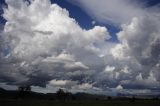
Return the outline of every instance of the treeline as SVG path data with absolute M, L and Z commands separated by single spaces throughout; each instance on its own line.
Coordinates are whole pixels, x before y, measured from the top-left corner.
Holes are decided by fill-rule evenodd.
M 40 93 L 34 92 L 32 91 L 30 86 L 21 86 L 19 87 L 17 88 L 19 89 L 12 91 L 5 90 L 1 88 L 0 89 L 0 99 L 33 99 L 31 100 L 36 99 L 51 100 L 60 100 L 64 101 L 73 100 L 101 100 L 106 98 L 106 96 L 101 95 L 97 95 L 85 93 L 78 93 L 74 94 L 70 92 L 66 92 L 62 89 L 60 89 L 55 93 L 49 93 L 43 94 L 45 93 Z
M 0 88 L 0 97 L 1 101 L 3 99 L 15 99 L 19 100 L 21 99 L 34 100 L 38 99 L 36 100 L 55 100 L 66 101 L 83 100 L 109 100 L 107 101 L 114 100 L 130 100 L 128 101 L 133 102 L 137 100 L 141 100 L 133 96 L 127 97 L 113 97 L 109 96 L 99 95 L 84 93 L 78 93 L 74 94 L 69 92 L 65 92 L 63 89 L 59 89 L 56 93 L 45 93 L 47 94 L 42 93 L 32 92 L 31 87 L 29 86 L 19 86 L 17 90 L 13 91 L 3 90 L 5 89 Z M 159 100 L 159 98 L 157 97 L 153 97 L 152 100 Z

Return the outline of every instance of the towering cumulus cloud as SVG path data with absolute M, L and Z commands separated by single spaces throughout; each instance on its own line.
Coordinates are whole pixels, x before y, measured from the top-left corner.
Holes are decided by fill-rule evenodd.
M 81 28 L 75 19 L 69 17 L 69 13 L 67 10 L 60 7 L 56 4 L 51 4 L 50 0 L 17 0 L 16 2 L 13 0 L 6 0 L 7 6 L 4 10 L 3 17 L 7 20 L 3 30 L 0 34 L 0 81 L 2 86 L 11 85 L 29 84 L 38 89 L 43 89 L 40 87 L 46 87 L 46 89 L 53 89 L 61 87 L 75 91 L 85 91 L 92 92 L 90 91 L 104 92 L 108 93 L 107 91 L 126 93 L 136 93 L 140 92 L 147 93 L 159 93 L 160 85 L 160 29 L 160 13 L 151 11 L 154 9 L 159 10 L 159 8 L 145 9 L 144 11 L 140 6 L 135 10 L 136 3 L 130 4 L 129 0 L 123 3 L 124 0 L 119 4 L 119 8 L 121 8 L 128 3 L 128 10 L 124 10 L 124 13 L 115 15 L 107 9 L 102 13 L 106 13 L 105 17 L 100 17 L 101 20 L 108 22 L 108 21 L 113 22 L 120 26 L 121 30 L 117 35 L 119 43 L 114 43 L 107 41 L 110 37 L 106 27 L 96 26 L 92 29 L 88 30 Z M 113 3 L 109 2 L 110 7 L 115 4 L 120 0 L 113 0 Z M 90 12 L 91 9 L 93 4 L 88 6 Z M 120 17 L 119 20 L 115 21 L 116 17 Z M 131 12 L 128 17 L 124 16 Z M 101 12 L 95 12 L 95 14 Z M 100 14 L 95 16 L 101 16 Z
M 128 25 L 123 25 L 123 30 L 118 33 L 118 37 L 121 43 L 116 45 L 115 47 L 111 49 L 111 52 L 114 58 L 115 59 L 119 61 L 124 69 L 120 70 L 124 73 L 123 75 L 124 81 L 123 79 L 120 83 L 125 87 L 127 87 L 145 89 L 149 88 L 150 89 L 159 89 L 159 80 L 160 75 L 159 70 L 160 66 L 159 68 L 160 60 L 159 62 L 160 54 L 160 41 L 159 43 L 160 35 L 160 30 L 159 32 L 160 25 L 159 20 L 160 18 L 155 16 L 148 16 L 148 15 L 144 17 L 133 18 L 132 22 Z M 129 75 L 129 79 L 131 80 L 126 79 Z
M 92 74 L 97 67 L 91 67 L 104 62 L 99 58 L 100 50 L 94 46 L 94 43 L 102 43 L 106 39 L 110 38 L 107 31 L 105 27 L 96 26 L 92 29 L 88 30 L 82 29 L 75 20 L 69 17 L 69 12 L 65 9 L 63 9 L 56 4 L 51 4 L 50 0 L 33 0 L 29 1 L 19 0 L 15 2 L 14 0 L 5 0 L 8 6 L 4 10 L 3 16 L 7 21 L 5 25 L 4 30 L 1 34 L 4 41 L 1 49 L 1 66 L 0 70 L 1 74 L 0 77 L 2 81 L 13 84 L 30 84 L 44 86 L 51 80 L 70 80 L 77 81 L 77 84 L 86 83 L 87 78 L 89 81 L 90 74 L 92 77 Z

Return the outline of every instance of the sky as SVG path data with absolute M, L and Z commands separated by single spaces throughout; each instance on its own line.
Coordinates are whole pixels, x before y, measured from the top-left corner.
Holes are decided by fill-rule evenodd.
M 101 2 L 98 0 L 23 0 L 0 0 L 0 15 L 1 13 L 0 22 L 0 87 L 10 90 L 17 89 L 17 86 L 24 85 L 31 85 L 33 91 L 46 93 L 49 92 L 56 92 L 59 87 L 71 92 L 84 92 L 110 95 L 127 94 L 154 95 L 160 94 L 160 29 L 160 0 L 101 0 Z

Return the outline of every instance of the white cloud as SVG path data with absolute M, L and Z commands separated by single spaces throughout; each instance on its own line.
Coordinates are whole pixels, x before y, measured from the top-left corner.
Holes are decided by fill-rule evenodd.
M 111 66 L 106 66 L 105 70 L 103 71 L 107 72 L 111 72 L 115 70 L 115 67 Z
M 98 41 L 100 42 L 104 40 L 107 36 L 108 37 L 107 29 L 105 27 L 101 27 L 97 26 L 90 30 L 89 31 L 81 29 L 74 19 L 71 19 L 67 10 L 60 8 L 58 5 L 49 3 L 49 0 L 45 1 L 37 0 L 36 1 L 32 1 L 31 5 L 27 6 L 28 5 L 22 2 L 15 8 L 12 4 L 12 1 L 9 2 L 8 9 L 5 9 L 5 12 L 3 16 L 4 16 L 7 21 L 6 25 L 5 26 L 5 32 L 11 40 L 11 45 L 16 47 L 13 47 L 12 54 L 15 55 L 20 58 L 33 59 L 35 58 L 31 58 L 29 57 L 33 57 L 37 58 L 37 56 L 46 54 L 47 55 L 53 55 L 53 51 L 55 55 L 58 49 L 62 50 L 74 45 L 78 47 L 83 47 L 91 44 Z M 40 3 L 40 2 L 44 2 L 45 3 Z M 37 11 L 41 11 L 42 12 L 37 12 Z M 22 25 L 23 22 L 23 27 Z
M 120 85 L 119 84 L 116 88 L 116 90 L 123 90 L 123 87 Z
M 67 88 L 71 88 L 71 87 L 76 85 L 78 83 L 76 81 L 64 80 L 54 80 L 56 79 L 49 81 L 49 85 L 51 86 L 60 87 Z
M 85 83 L 80 85 L 77 87 L 80 89 L 86 90 L 84 89 L 91 89 L 93 86 L 91 84 Z
M 80 73 L 75 75 L 82 76 L 93 73 L 95 72 L 96 67 L 91 67 L 96 65 L 98 60 L 100 65 L 103 60 L 99 57 L 100 49 L 93 44 L 95 43 L 100 44 L 105 42 L 105 39 L 109 39 L 110 37 L 105 27 L 96 26 L 92 29 L 88 30 L 82 29 L 75 20 L 69 17 L 69 13 L 67 10 L 60 7 L 56 4 L 51 4 L 50 0 L 38 0 L 30 1 L 31 3 L 22 0 L 18 0 L 16 4 L 13 0 L 5 0 L 8 5 L 4 10 L 3 16 L 7 21 L 4 27 L 3 36 L 4 41 L 8 51 L 7 57 L 2 60 L 7 62 L 7 66 L 1 64 L 1 70 L 4 74 L 2 74 L 4 80 L 8 81 L 7 77 L 11 77 L 13 81 L 12 83 L 20 84 L 21 83 L 25 83 L 38 84 L 41 79 L 42 80 L 41 85 L 46 84 L 46 82 L 52 79 L 73 79 L 68 75 L 74 76 L 69 73 Z M 78 78 L 75 80 L 85 80 L 83 78 Z M 8 70 L 4 73 L 2 70 Z M 23 81 L 18 79 L 22 77 Z M 95 70 L 92 73 L 91 70 Z M 40 79 L 38 82 L 37 79 Z M 17 79 L 17 75 L 19 76 Z
M 132 18 L 140 15 L 144 14 L 144 9 L 145 9 L 142 3 L 137 3 L 132 0 L 103 0 L 99 1 L 95 0 L 77 0 L 71 1 L 73 0 L 68 0 L 68 2 L 70 2 L 76 5 L 77 5 L 86 11 L 91 17 L 100 22 L 107 23 L 113 23 L 117 25 L 117 24 L 119 25 L 130 22 Z
M 160 33 L 158 29 L 160 28 L 159 17 L 155 16 L 147 16 L 149 15 L 141 17 L 143 16 L 137 18 L 133 18 L 131 24 L 123 26 L 123 30 L 122 31 L 118 33 L 118 37 L 121 43 L 122 44 L 119 44 L 113 48 L 112 48 L 111 52 L 113 56 L 113 57 L 117 57 L 115 59 L 119 61 L 122 65 L 124 67 L 123 63 L 127 64 L 127 70 L 123 69 L 123 75 L 124 73 L 129 75 L 131 73 L 130 77 L 131 77 L 129 82 L 131 86 L 133 81 L 135 87 L 136 87 L 136 85 L 140 87 L 140 88 L 145 86 L 146 88 L 151 86 L 149 85 L 151 85 L 155 87 L 157 84 L 159 79 L 158 78 L 155 74 L 151 74 L 149 73 L 155 73 L 159 72 L 159 68 L 156 68 L 156 64 L 159 64 L 159 52 L 160 52 L 158 48 L 160 36 L 159 35 Z M 120 73 L 120 77 L 122 76 Z M 134 79 L 135 80 L 137 81 L 134 82 Z M 152 83 L 152 84 L 150 83 L 151 81 Z M 121 48 L 124 47 L 126 48 Z M 115 52 L 116 50 L 116 54 Z

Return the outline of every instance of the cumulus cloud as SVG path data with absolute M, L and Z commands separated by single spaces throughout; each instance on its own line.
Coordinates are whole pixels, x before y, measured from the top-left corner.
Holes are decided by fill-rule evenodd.
M 1 82 L 0 86 L 6 86 L 24 84 L 31 84 L 34 90 L 45 92 L 52 91 L 56 91 L 59 87 L 69 89 L 73 92 L 84 91 L 95 93 L 96 92 L 104 94 L 116 93 L 120 92 L 125 93 L 136 93 L 142 91 L 147 93 L 151 93 L 160 88 L 160 71 L 159 73 L 160 65 L 160 35 L 160 17 L 159 12 L 149 12 L 154 10 L 153 9 L 148 12 L 142 10 L 141 6 L 134 3 L 131 6 L 130 0 L 122 0 L 120 3 L 119 0 L 106 0 L 103 2 L 108 2 L 108 7 L 106 9 L 100 8 L 94 15 L 103 17 L 98 18 L 103 21 L 109 21 L 121 25 L 121 31 L 116 34 L 120 43 L 114 43 L 107 41 L 110 37 L 106 27 L 99 26 L 95 26 L 91 29 L 87 30 L 80 27 L 75 19 L 69 17 L 69 13 L 67 10 L 60 7 L 56 4 L 51 4 L 50 0 L 32 0 L 28 1 L 18 0 L 16 3 L 12 0 L 5 0 L 8 5 L 4 10 L 3 16 L 7 21 L 2 32 L 0 34 L 0 82 Z M 98 4 L 93 0 L 88 8 L 89 12 L 95 4 L 104 6 L 102 3 Z M 87 6 L 89 1 L 76 1 L 81 3 L 82 5 Z M 112 8 L 116 4 L 120 4 L 115 10 Z M 104 12 L 105 18 L 103 15 L 99 15 Z M 113 9 L 114 12 L 109 12 Z M 44 86 L 48 91 L 43 88 Z M 123 7 L 126 7 L 124 11 Z M 135 7 L 139 7 L 136 10 Z M 120 11 L 123 11 L 122 15 Z M 157 7 L 156 10 L 160 8 Z
M 160 78 L 156 76 L 159 76 L 159 65 L 157 68 L 157 66 L 159 63 L 159 38 L 160 37 L 159 35 L 160 33 L 158 29 L 160 28 L 159 17 L 153 16 L 144 16 L 146 17 L 133 18 L 132 22 L 128 25 L 123 26 L 123 30 L 122 31 L 118 33 L 118 37 L 121 43 L 122 44 L 117 44 L 113 49 L 112 47 L 111 53 L 116 60 L 120 62 L 118 63 L 125 63 L 127 66 L 127 68 L 122 71 L 126 73 L 124 74 L 133 74 L 131 75 L 130 75 L 132 80 L 127 83 L 133 84 L 132 83 L 132 81 L 136 79 L 135 88 L 137 84 L 138 86 L 140 82 L 143 82 L 143 84 L 141 83 L 140 86 L 144 86 L 141 88 L 146 88 L 147 83 L 145 82 L 148 82 L 148 87 L 151 85 L 155 87 L 158 87 L 159 79 Z M 152 84 L 150 84 L 149 84 L 151 80 Z
M 75 20 L 69 17 L 69 13 L 67 10 L 60 7 L 56 4 L 51 4 L 50 0 L 40 0 L 28 1 L 18 0 L 16 3 L 12 0 L 6 0 L 7 6 L 4 10 L 3 16 L 7 21 L 4 27 L 4 31 L 2 32 L 3 44 L 1 48 L 1 65 L 1 80 L 10 84 L 31 84 L 41 86 L 46 86 L 48 81 L 55 82 L 61 80 L 67 81 L 69 79 L 76 81 L 80 83 L 86 82 L 92 75 L 96 70 L 98 64 L 104 63 L 100 56 L 100 49 L 95 46 L 94 43 L 99 44 L 103 43 L 105 40 L 110 38 L 106 28 L 100 26 L 96 26 L 92 29 L 88 30 L 82 29 Z

